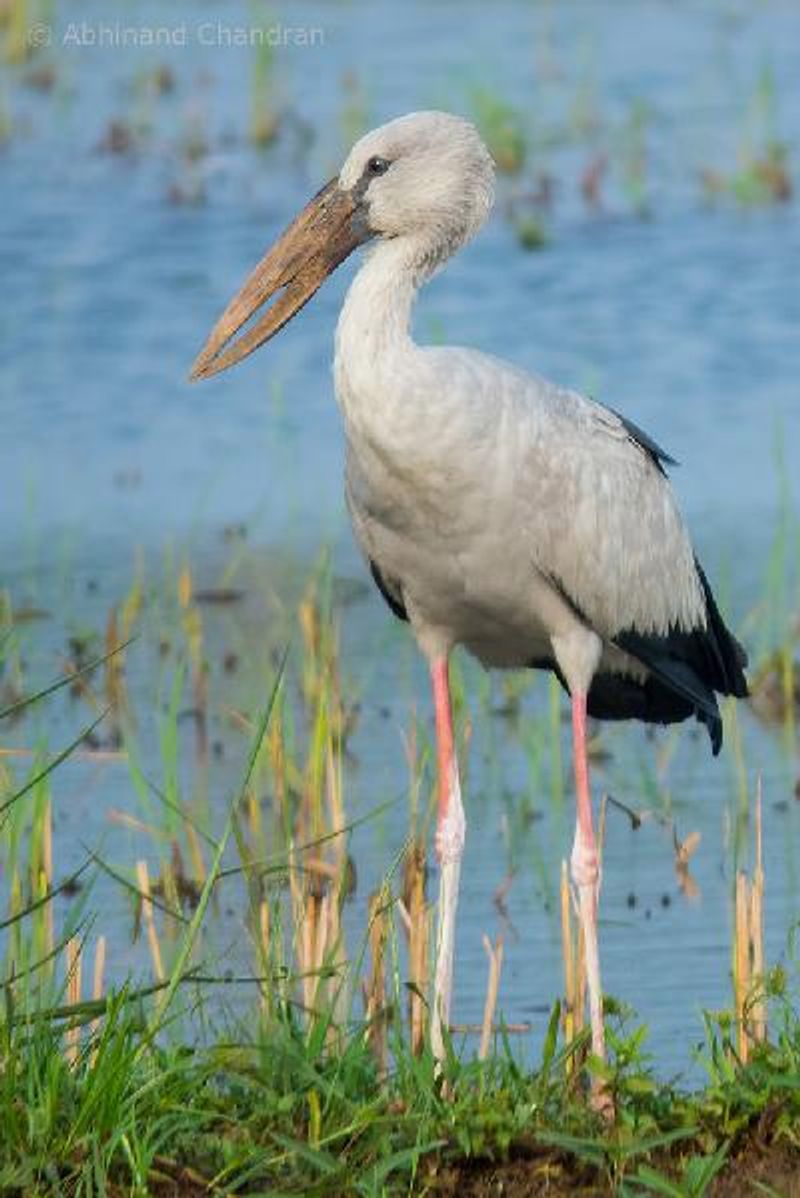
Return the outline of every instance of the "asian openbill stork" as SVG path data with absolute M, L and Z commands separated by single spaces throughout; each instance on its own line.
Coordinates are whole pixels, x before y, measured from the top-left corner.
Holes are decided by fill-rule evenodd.
M 487 667 L 553 670 L 571 696 L 577 814 L 571 869 L 585 939 L 593 1053 L 604 1057 L 604 1036 L 597 931 L 600 873 L 589 785 L 586 743 L 586 716 L 668 724 L 694 716 L 706 726 L 715 755 L 723 740 L 716 694 L 746 696 L 745 652 L 727 630 L 684 527 L 664 468 L 672 460 L 634 424 L 598 403 L 472 349 L 420 346 L 411 339 L 409 324 L 416 291 L 483 225 L 493 201 L 493 164 L 481 137 L 469 122 L 442 112 L 420 112 L 393 121 L 359 139 L 342 167 L 277 240 L 220 318 L 194 364 L 192 378 L 207 378 L 243 359 L 290 320 L 353 249 L 369 242 L 369 251 L 347 294 L 336 331 L 335 387 L 346 431 L 346 495 L 355 533 L 374 579 L 394 614 L 409 622 L 432 674 L 438 756 L 437 851 L 441 869 L 432 1030 L 432 1049 L 441 1058 L 451 999 L 455 918 L 465 828 L 449 698 L 448 661 L 453 646 L 461 644 Z M 275 301 L 250 324 L 251 318 L 273 296 Z

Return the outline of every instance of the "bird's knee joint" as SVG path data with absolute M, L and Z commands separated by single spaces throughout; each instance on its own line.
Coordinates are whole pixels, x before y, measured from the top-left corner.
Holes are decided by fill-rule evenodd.
M 572 850 L 571 861 L 571 873 L 573 882 L 578 889 L 587 886 L 598 887 L 600 880 L 600 863 L 596 848 L 588 848 L 577 840 Z
M 578 692 L 587 692 L 602 657 L 603 643 L 600 637 L 592 630 L 576 620 L 566 631 L 551 637 L 554 652 L 571 694 Z
M 460 861 L 463 854 L 466 836 L 466 823 L 463 808 L 460 802 L 454 803 L 452 801 L 436 829 L 436 851 L 439 863 L 443 865 Z

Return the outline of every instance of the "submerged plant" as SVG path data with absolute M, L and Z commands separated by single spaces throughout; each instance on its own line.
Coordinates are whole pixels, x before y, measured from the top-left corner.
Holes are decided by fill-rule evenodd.
M 712 198 L 728 195 L 744 206 L 758 206 L 771 203 L 783 203 L 792 198 L 793 184 L 789 161 L 789 146 L 779 133 L 777 95 L 774 74 L 770 65 L 765 65 L 759 75 L 745 111 L 735 167 L 727 172 L 710 168 L 701 170 L 701 178 L 706 195 Z
M 0 1015 L 0 1188 L 44 1193 L 53 1175 L 71 1193 L 181 1186 L 213 1191 L 389 1194 L 422 1191 L 465 1170 L 516 1168 L 529 1153 L 532 1176 L 549 1175 L 556 1196 L 582 1185 L 628 1194 L 700 1195 L 727 1170 L 735 1148 L 756 1124 L 768 1118 L 784 1144 L 799 1140 L 792 1084 L 800 1059 L 798 1023 L 779 973 L 767 970 L 761 991 L 742 983 L 744 1010 L 706 1018 L 707 1089 L 695 1095 L 659 1081 L 646 1048 L 647 1029 L 607 995 L 608 1065 L 587 1055 L 587 1031 L 582 1025 L 582 964 L 568 884 L 562 890 L 566 1002 L 556 1001 L 548 1020 L 512 1025 L 503 1018 L 503 956 L 513 953 L 514 935 L 483 940 L 488 969 L 482 1023 L 449 1027 L 447 1062 L 437 1071 L 427 1034 L 432 923 L 426 888 L 426 757 L 408 740 L 413 840 L 401 848 L 366 907 L 366 927 L 345 939 L 345 905 L 355 885 L 351 846 L 359 821 L 346 817 L 343 768 L 352 720 L 341 675 L 329 577 L 324 571 L 299 597 L 294 670 L 274 666 L 275 687 L 261 716 L 222 706 L 250 742 L 236 741 L 246 762 L 219 832 L 205 797 L 219 692 L 232 675 L 209 669 L 217 654 L 208 627 L 214 613 L 237 612 L 245 589 L 232 564 L 217 587 L 200 587 L 185 561 L 169 568 L 167 593 L 156 594 L 142 569 L 106 623 L 107 654 L 91 657 L 92 638 L 75 639 L 75 660 L 62 679 L 25 699 L 22 675 L 0 718 L 19 718 L 72 686 L 77 704 L 94 704 L 100 693 L 118 724 L 136 801 L 129 820 L 153 851 L 135 864 L 111 864 L 97 851 L 77 874 L 58 881 L 52 835 L 52 789 L 62 763 L 88 748 L 83 733 L 54 756 L 41 752 L 22 779 L 3 778 L 0 859 L 11 882 L 0 927 L 6 943 L 4 1001 Z M 100 870 L 131 896 L 149 946 L 150 976 L 138 985 L 115 977 L 106 960 L 115 940 L 90 912 L 92 870 Z M 113 642 L 124 634 L 149 640 L 159 672 L 158 778 L 130 683 L 136 657 Z M 540 723 L 530 721 L 521 689 L 504 687 L 509 713 L 524 726 L 537 791 L 545 787 L 561 733 L 557 690 Z M 251 965 L 216 960 L 215 909 L 231 903 Z M 586 1080 L 601 1075 L 614 1103 L 614 1120 L 607 1125 L 586 1107 Z M 472 734 L 459 669 L 453 671 L 459 736 L 468 743 Z M 760 1003 L 770 1001 L 770 1036 L 754 1034 L 744 1068 L 738 1028 L 767 1028 Z M 55 899 L 79 892 L 66 920 L 56 916 Z M 563 803 L 563 777 L 555 768 L 552 799 L 556 814 Z M 14 633 L 4 635 L 2 661 L 15 663 Z M 519 1033 L 534 1047 L 527 1061 L 514 1044 Z M 235 1006 L 226 1008 L 217 996 L 237 993 Z M 758 922 L 747 916 L 748 944 Z M 690 857 L 688 836 L 675 849 Z
M 475 123 L 491 153 L 498 170 L 504 174 L 516 175 L 520 172 L 525 164 L 527 152 L 527 138 L 522 117 L 518 110 L 502 98 L 486 88 L 478 88 L 472 92 L 471 105 Z

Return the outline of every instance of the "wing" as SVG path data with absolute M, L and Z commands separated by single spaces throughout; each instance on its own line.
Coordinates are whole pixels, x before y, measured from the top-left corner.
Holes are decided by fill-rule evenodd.
M 688 632 L 706 626 L 706 602 L 691 543 L 662 464 L 672 461 L 642 430 L 603 406 L 569 391 L 533 384 L 540 396 L 529 401 L 533 434 L 526 465 L 532 479 L 526 503 L 531 550 L 536 565 L 556 583 L 606 640 L 630 629 L 643 634 L 665 634 L 674 629 Z
M 368 558 L 368 564 L 373 581 L 384 600 L 397 619 L 408 623 L 409 617 L 403 600 L 401 587 L 395 580 L 391 580 L 384 576 L 379 566 L 372 558 Z
M 630 439 L 646 452 L 662 474 L 666 474 L 664 466 L 676 466 L 680 464 L 672 457 L 656 442 L 636 424 L 622 415 L 614 409 L 607 409 L 612 414 L 616 416 L 625 429 Z
M 628 628 L 646 634 L 706 626 L 705 601 L 692 547 L 663 467 L 669 456 L 640 429 L 602 405 L 495 358 L 471 350 L 438 347 L 425 352 L 431 364 L 429 406 L 436 411 L 436 444 L 446 453 L 449 484 L 460 503 L 471 502 L 475 527 L 494 527 L 510 555 L 526 557 L 541 574 L 556 584 L 605 640 Z
M 695 714 L 708 725 L 715 749 L 721 736 L 715 692 L 744 694 L 744 654 L 725 628 L 694 554 L 664 468 L 672 459 L 639 428 L 602 405 L 471 350 L 437 348 L 424 351 L 408 393 L 386 415 L 396 422 L 391 463 L 381 462 L 377 481 L 369 475 L 369 445 L 360 445 L 365 461 L 348 460 L 347 494 L 356 533 L 379 589 L 397 616 L 404 618 L 408 593 L 430 613 L 447 628 L 449 619 L 468 645 L 476 623 L 483 637 L 494 612 L 524 640 L 525 621 L 530 619 L 532 639 L 541 638 L 550 616 L 541 595 L 556 590 L 609 647 L 606 673 L 589 698 L 598 715 L 666 721 Z M 535 596 L 537 574 L 549 584 Z M 624 686 L 607 681 L 624 675 Z
M 745 652 L 724 624 L 707 579 L 694 554 L 662 464 L 672 460 L 637 426 L 598 404 L 535 380 L 527 401 L 539 430 L 532 443 L 536 459 L 529 467 L 544 474 L 533 486 L 535 511 L 530 511 L 532 549 L 538 568 L 548 575 L 592 628 L 647 668 L 645 679 L 599 674 L 589 696 L 592 714 L 667 722 L 694 714 L 707 726 L 715 754 L 722 744 L 722 728 L 715 693 L 746 697 Z M 541 462 L 545 445 L 552 456 L 548 463 Z

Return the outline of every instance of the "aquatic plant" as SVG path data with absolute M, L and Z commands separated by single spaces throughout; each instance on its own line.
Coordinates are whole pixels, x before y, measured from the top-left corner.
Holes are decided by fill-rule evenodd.
M 505 100 L 487 88 L 482 87 L 473 89 L 470 100 L 473 119 L 488 147 L 500 173 L 513 175 L 518 174 L 525 164 L 527 149 L 527 138 L 522 118 L 518 110 Z
M 774 74 L 770 65 L 766 64 L 762 69 L 746 104 L 739 141 L 736 167 L 727 171 L 708 167 L 701 169 L 701 179 L 705 193 L 711 199 L 727 196 L 746 206 L 788 202 L 793 194 L 793 182 L 790 169 L 789 145 L 780 134 L 777 95 Z
M 713 1179 L 746 1169 L 748 1137 L 765 1134 L 767 1110 L 775 1151 L 758 1149 L 761 1177 L 780 1179 L 796 1144 L 799 1113 L 791 1080 L 800 1071 L 800 1027 L 777 977 L 767 985 L 777 1035 L 768 1040 L 760 1022 L 747 1065 L 741 1052 L 743 1023 L 733 1015 L 707 1016 L 702 1056 L 710 1081 L 695 1095 L 656 1081 L 646 1049 L 646 1032 L 623 1006 L 607 998 L 610 1061 L 585 1060 L 587 1037 L 580 1017 L 580 946 L 565 938 L 566 1006 L 553 1005 L 536 1069 L 523 1069 L 511 1047 L 512 1026 L 494 1019 L 502 966 L 502 942 L 484 942 L 490 969 L 479 1050 L 474 1060 L 456 1050 L 465 1029 L 453 1027 L 444 1077 L 438 1078 L 424 1036 L 413 1030 L 424 1005 L 425 970 L 408 961 L 411 1023 L 405 1031 L 397 919 L 428 935 L 420 855 L 408 850 L 404 899 L 392 870 L 370 903 L 368 936 L 350 965 L 344 957 L 336 911 L 342 899 L 344 844 L 352 826 L 342 822 L 327 709 L 333 697 L 331 645 L 313 614 L 306 612 L 304 684 L 316 713 L 307 768 L 297 777 L 282 722 L 286 719 L 286 681 L 282 664 L 253 733 L 242 776 L 218 837 L 204 838 L 212 858 L 188 918 L 164 892 L 158 900 L 140 868 L 138 898 L 149 905 L 148 928 L 178 920 L 181 927 L 169 968 L 155 952 L 153 984 L 109 989 L 105 974 L 106 940 L 85 922 L 54 946 L 48 913 L 61 889 L 48 880 L 48 803 L 35 802 L 30 844 L 32 877 L 42 875 L 42 888 L 23 906 L 18 885 L 4 929 L 12 928 L 17 955 L 7 963 L 0 1029 L 0 1106 L 4 1127 L 0 1185 L 34 1192 L 54 1177 L 81 1196 L 110 1185 L 149 1189 L 173 1185 L 192 1192 L 249 1188 L 373 1193 L 417 1189 L 510 1169 L 549 1174 L 551 1193 L 566 1194 L 581 1183 L 634 1192 L 705 1195 Z M 204 926 L 220 889 L 239 877 L 247 880 L 255 970 L 237 979 L 215 971 L 202 948 Z M 271 775 L 281 818 L 319 834 L 302 844 L 291 830 L 285 850 L 263 858 L 256 793 Z M 602 1072 L 615 1101 L 615 1122 L 608 1128 L 584 1104 L 579 1083 L 581 1066 Z M 220 1023 L 208 1007 L 215 989 L 237 983 L 256 988 L 256 1007 Z M 77 679 L 72 672 L 22 703 L 25 710 Z M 346 978 L 365 974 L 363 1013 Z M 573 924 L 566 874 L 561 905 L 565 931 Z M 189 1022 L 207 1024 L 212 1038 L 186 1039 Z M 118 655 L 87 662 L 80 677 L 90 678 Z M 4 811 L 22 810 L 21 794 L 5 800 Z M 184 576 L 180 600 L 184 613 L 192 602 Z M 236 844 L 238 862 L 225 864 L 227 843 Z M 36 957 L 23 951 L 30 936 Z M 292 779 L 302 787 L 290 800 Z M 503 1164 L 512 1149 L 517 1163 Z
M 635 98 L 629 105 L 625 119 L 617 135 L 617 153 L 622 184 L 624 192 L 632 210 L 638 215 L 646 215 L 649 208 L 648 179 L 647 135 L 652 116 L 649 107 L 643 99 Z
M 264 149 L 273 143 L 278 135 L 281 124 L 277 90 L 276 67 L 274 50 L 266 39 L 257 44 L 253 49 L 251 87 L 250 139 L 253 145 L 260 149 Z
M 353 70 L 348 70 L 343 74 L 340 84 L 342 95 L 339 123 L 342 141 L 342 148 L 345 153 L 367 131 L 371 124 L 370 115 L 370 106 L 362 78 Z
M 497 169 L 504 175 L 517 175 L 525 167 L 528 145 L 528 140 L 520 111 L 488 87 L 475 87 L 469 98 L 473 119 L 495 162 Z

